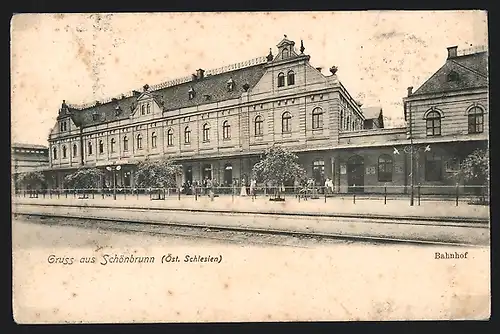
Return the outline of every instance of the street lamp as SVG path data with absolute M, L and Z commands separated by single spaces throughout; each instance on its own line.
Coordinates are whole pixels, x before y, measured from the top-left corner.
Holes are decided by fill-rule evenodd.
M 117 171 L 121 170 L 121 166 L 117 165 L 119 166 L 111 167 L 113 166 L 108 166 L 105 168 L 109 171 L 112 171 L 113 179 L 113 199 L 116 200 L 116 171 Z
M 410 177 L 411 175 L 410 182 L 411 189 L 410 198 L 410 206 L 414 206 L 414 173 L 413 169 L 414 161 L 413 157 L 415 154 L 417 161 L 417 167 L 418 165 L 418 154 L 422 149 L 424 153 L 425 152 L 430 152 L 431 150 L 430 145 L 422 146 L 415 146 L 411 140 L 410 145 L 403 146 L 403 150 L 406 154 L 410 154 Z M 400 154 L 398 149 L 394 147 L 394 152 L 393 152 L 395 155 Z

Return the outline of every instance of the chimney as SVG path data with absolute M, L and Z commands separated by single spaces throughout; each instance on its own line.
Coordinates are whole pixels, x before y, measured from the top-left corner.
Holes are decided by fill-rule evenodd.
M 138 96 L 142 94 L 138 91 L 134 90 L 133 89 L 133 94 L 134 96 Z
M 204 74 L 205 70 L 201 69 L 199 69 L 195 72 L 197 72 L 196 75 L 198 79 L 198 80 L 203 78 L 204 76 Z
M 409 98 L 412 94 L 412 92 L 413 86 L 412 88 L 411 86 L 407 88 L 407 95 Z
M 452 58 L 457 57 L 457 46 L 447 47 L 448 53 L 448 59 Z
M 316 71 L 317 69 L 320 73 L 322 71 L 322 67 L 316 67 Z

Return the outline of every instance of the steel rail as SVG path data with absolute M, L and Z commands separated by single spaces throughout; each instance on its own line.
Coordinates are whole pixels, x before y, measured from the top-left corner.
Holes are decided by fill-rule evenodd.
M 155 221 L 127 219 L 120 218 L 116 219 L 87 216 L 47 214 L 33 213 L 19 213 L 16 215 L 23 216 L 48 217 L 66 219 L 80 219 L 85 220 L 110 222 L 127 224 L 125 223 L 144 224 L 158 226 L 164 226 L 181 227 L 185 228 L 218 230 L 232 232 L 241 232 L 259 234 L 264 234 L 288 236 L 332 239 L 374 243 L 395 244 L 435 245 L 444 246 L 483 247 L 486 245 L 479 245 L 467 243 L 435 241 L 429 240 L 406 239 L 386 237 L 365 236 L 348 234 L 329 233 L 297 231 L 269 229 L 245 227 L 237 227 L 213 225 L 205 225 L 188 223 L 166 222 L 159 223 Z

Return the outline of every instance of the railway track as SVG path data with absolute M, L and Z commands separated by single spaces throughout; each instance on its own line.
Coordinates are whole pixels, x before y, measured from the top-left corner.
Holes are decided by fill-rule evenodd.
M 92 206 L 58 203 L 43 204 L 37 203 L 14 203 L 14 206 L 38 206 L 62 208 L 72 208 L 77 207 L 81 208 L 104 209 L 114 209 L 141 210 L 145 212 L 151 211 L 184 212 L 188 211 L 195 213 L 220 214 L 266 215 L 304 218 L 302 217 L 327 218 L 358 219 L 369 219 L 378 223 L 397 224 L 430 225 L 456 227 L 481 228 L 489 228 L 489 220 L 477 218 L 463 218 L 445 217 L 441 218 L 417 216 L 396 217 L 362 214 L 349 214 L 311 213 L 289 212 L 260 212 L 240 210 L 236 211 L 228 210 L 206 209 L 180 208 L 152 207 L 143 207 L 128 205 L 115 206 L 92 204 Z
M 437 246 L 453 246 L 480 247 L 485 245 L 479 245 L 468 243 L 412 239 L 382 236 L 369 236 L 350 234 L 328 233 L 284 230 L 263 228 L 200 224 L 173 222 L 160 222 L 143 219 L 139 220 L 135 219 L 113 218 L 114 219 L 92 216 L 63 215 L 38 213 L 14 213 L 15 216 L 24 217 L 35 217 L 41 220 L 46 219 L 55 219 L 65 221 L 90 221 L 99 224 L 105 223 L 107 229 L 113 229 L 123 231 L 129 231 L 159 234 L 165 234 L 183 237 L 193 237 L 229 241 L 239 241 L 233 240 L 235 235 L 247 234 L 255 236 L 280 236 L 285 238 L 314 239 L 320 241 L 325 241 L 380 244 L 403 244 Z M 270 244 L 278 246 L 284 246 L 283 243 L 258 242 L 256 243 Z M 150 227 L 163 228 L 160 232 L 153 232 Z M 78 226 L 79 224 L 70 223 L 67 225 L 73 225 Z M 222 237 L 216 234 L 221 232 L 223 233 Z M 230 233 L 233 237 L 224 234 Z

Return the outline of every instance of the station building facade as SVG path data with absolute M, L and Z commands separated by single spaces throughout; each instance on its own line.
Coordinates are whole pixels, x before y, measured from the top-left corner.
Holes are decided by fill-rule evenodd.
M 43 170 L 47 170 L 49 166 L 49 151 L 48 147 L 41 145 L 18 143 L 11 143 L 11 190 L 18 190 L 17 180 L 19 174 Z
M 141 90 L 83 106 L 70 105 L 63 101 L 54 127 L 49 135 L 50 157 L 49 166 L 46 170 L 51 188 L 64 188 L 64 177 L 81 167 L 99 167 L 106 172 L 102 185 L 111 185 L 113 174 L 119 187 L 135 187 L 135 174 L 137 163 L 145 159 L 172 159 L 183 166 L 183 174 L 179 182 L 200 181 L 208 177 L 228 186 L 235 180 L 249 180 L 253 165 L 260 160 L 267 147 L 278 144 L 296 153 L 309 176 L 322 186 L 326 177 L 332 179 L 337 192 L 359 191 L 364 192 L 379 191 L 381 186 L 396 186 L 391 191 L 406 192 L 409 181 L 409 165 L 414 160 L 416 168 L 421 164 L 422 175 L 428 175 L 427 150 L 422 159 L 410 159 L 404 148 L 411 144 L 432 144 L 432 153 L 441 158 L 441 166 L 456 158 L 453 152 L 464 153 L 462 146 L 473 147 L 487 143 L 487 93 L 486 54 L 481 53 L 460 57 L 452 54 L 443 66 L 421 87 L 404 99 L 407 126 L 399 128 L 384 128 L 382 108 L 361 108 L 361 104 L 355 101 L 339 80 L 336 66 L 331 66 L 329 76 L 311 65 L 302 42 L 298 51 L 294 43 L 285 37 L 277 46 L 277 55 L 269 52 L 268 56 L 210 71 L 199 69 L 193 75 L 154 86 L 145 85 Z M 420 181 L 435 184 L 449 183 L 442 166 L 433 179 L 424 178 Z M 481 128 L 471 133 L 471 111 L 483 115 Z M 460 79 L 456 82 L 448 80 L 448 72 L 456 73 Z M 111 166 L 122 166 L 115 175 L 105 169 Z M 432 119 L 433 132 L 427 127 Z

